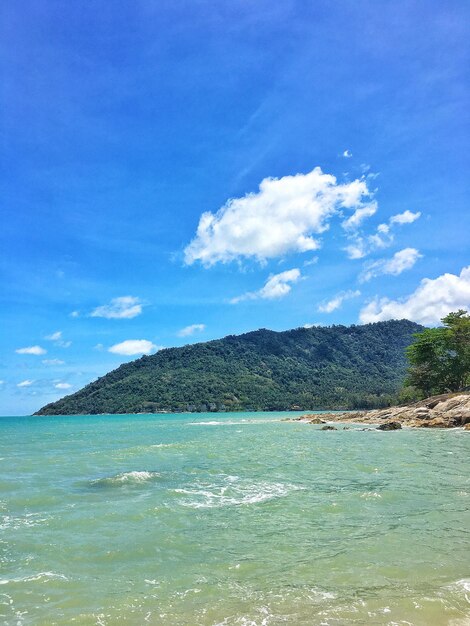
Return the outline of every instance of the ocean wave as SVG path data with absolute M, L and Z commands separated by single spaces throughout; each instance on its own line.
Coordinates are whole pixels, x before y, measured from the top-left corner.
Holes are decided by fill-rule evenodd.
M 0 579 L 0 585 L 4 585 L 12 583 L 35 582 L 39 581 L 44 582 L 48 582 L 52 580 L 69 580 L 65 575 L 59 574 L 52 572 L 39 572 L 39 573 L 23 577 L 12 578 L 8 579 Z
M 251 419 L 233 420 L 229 420 L 228 419 L 224 420 L 198 421 L 191 422 L 187 425 L 194 426 L 218 426 L 235 425 L 260 424 L 276 422 L 282 420 L 272 419 Z
M 220 483 L 198 484 L 192 487 L 172 489 L 174 493 L 183 496 L 180 505 L 193 508 L 215 508 L 255 504 L 286 496 L 292 492 L 304 488 L 291 484 L 263 481 L 255 482 L 241 479 L 235 476 L 225 476 Z
M 0 530 L 24 528 L 34 527 L 48 522 L 50 518 L 38 513 L 28 513 L 23 516 L 16 516 L 4 515 L 0 516 Z
M 110 487 L 126 485 L 136 485 L 156 480 L 160 477 L 160 473 L 153 471 L 132 471 L 120 473 L 113 476 L 100 478 L 90 481 L 90 485 L 96 487 Z
M 455 592 L 459 596 L 463 595 L 466 601 L 470 604 L 470 579 L 462 579 L 457 581 L 447 586 L 446 589 Z

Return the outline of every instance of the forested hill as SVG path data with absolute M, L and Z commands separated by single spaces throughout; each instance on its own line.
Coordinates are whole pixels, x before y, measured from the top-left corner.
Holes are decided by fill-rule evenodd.
M 404 349 L 411 343 L 413 333 L 423 330 L 421 326 L 406 320 L 402 320 L 347 327 L 341 326 L 302 328 L 281 332 L 262 329 L 238 336 L 231 335 L 219 340 L 162 350 L 155 354 L 124 364 L 75 393 L 39 409 L 38 415 L 156 412 L 161 411 L 254 410 L 273 410 L 329 408 L 372 408 L 386 405 L 401 388 L 407 364 Z

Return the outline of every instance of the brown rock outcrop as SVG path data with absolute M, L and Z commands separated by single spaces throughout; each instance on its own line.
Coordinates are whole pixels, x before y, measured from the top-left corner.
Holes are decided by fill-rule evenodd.
M 350 422 L 376 424 L 382 424 L 395 422 L 403 426 L 423 428 L 444 428 L 465 427 L 465 430 L 470 430 L 470 392 L 459 392 L 431 397 L 410 405 L 368 411 L 336 412 L 321 414 L 321 418 L 315 414 L 307 414 L 296 419 L 300 421 L 306 421 L 313 424 L 319 424 L 327 422 Z

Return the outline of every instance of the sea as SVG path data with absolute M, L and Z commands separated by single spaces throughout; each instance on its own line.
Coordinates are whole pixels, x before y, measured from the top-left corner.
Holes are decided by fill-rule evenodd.
M 318 426 L 282 420 L 294 413 L 211 413 L 203 414 L 70 416 L 62 417 L 0 417 L 0 625 L 24 625 L 253 626 L 304 625 L 319 626 L 368 625 L 461 626 L 470 624 L 470 433 L 460 429 L 381 432 L 364 425 L 336 425 L 337 430 L 327 431 Z

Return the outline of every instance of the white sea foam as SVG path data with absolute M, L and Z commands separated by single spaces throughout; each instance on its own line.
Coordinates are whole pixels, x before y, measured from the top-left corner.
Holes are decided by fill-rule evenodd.
M 191 422 L 188 424 L 191 426 L 221 426 L 244 425 L 250 425 L 270 423 L 281 421 L 276 419 L 243 419 L 235 420 L 225 419 L 223 420 L 197 421 Z
M 94 486 L 117 486 L 129 484 L 139 484 L 148 482 L 154 480 L 160 476 L 159 472 L 151 471 L 130 471 L 117 474 L 113 476 L 93 480 L 90 484 Z
M 283 497 L 302 488 L 291 484 L 263 481 L 255 482 L 241 479 L 236 476 L 224 476 L 221 482 L 205 484 L 199 483 L 192 487 L 173 489 L 174 493 L 184 496 L 181 501 L 182 506 L 194 508 L 214 508 L 245 505 L 260 503 L 273 499 Z
M 52 572 L 41 572 L 29 576 L 14 578 L 6 579 L 0 579 L 0 585 L 3 585 L 13 583 L 34 582 L 39 581 L 43 582 L 47 582 L 54 579 L 69 580 L 66 576 Z
M 14 529 L 34 527 L 48 522 L 50 518 L 38 513 L 28 513 L 23 516 L 18 516 L 2 515 L 0 518 L 0 530 Z

